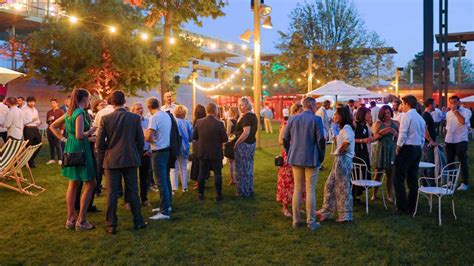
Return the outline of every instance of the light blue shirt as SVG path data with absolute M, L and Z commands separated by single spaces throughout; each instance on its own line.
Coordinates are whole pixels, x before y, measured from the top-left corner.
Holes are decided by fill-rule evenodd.
M 149 119 L 145 118 L 142 117 L 141 121 L 141 125 L 144 132 L 148 127 L 149 123 Z M 144 147 L 143 150 L 145 151 L 149 151 L 151 147 L 150 143 L 145 141 L 144 143 Z
M 151 144 L 150 142 L 152 151 L 156 151 L 170 147 L 170 136 L 172 124 L 170 115 L 163 111 L 159 111 L 152 115 L 149 119 L 148 128 L 154 131 L 153 137 L 154 141 Z
M 401 117 L 400 124 L 399 133 L 397 142 L 397 146 L 409 145 L 413 145 L 423 147 L 425 140 L 424 136 L 426 123 L 422 117 L 415 109 L 411 109 Z

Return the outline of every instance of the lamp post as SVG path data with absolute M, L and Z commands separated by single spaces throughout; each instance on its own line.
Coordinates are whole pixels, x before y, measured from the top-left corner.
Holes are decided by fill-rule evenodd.
M 250 2 L 253 3 L 254 21 L 254 32 L 253 30 L 254 40 L 254 55 L 253 78 L 253 83 L 254 111 L 256 115 L 257 119 L 257 123 L 256 142 L 257 148 L 261 148 L 260 133 L 260 116 L 261 94 L 261 55 L 260 32 L 260 28 L 261 18 L 264 17 L 263 26 L 264 28 L 271 29 L 272 28 L 271 17 L 269 16 L 271 12 L 271 7 L 260 2 L 262 0 L 255 0 Z M 250 37 L 253 33 L 249 30 L 246 30 L 240 37 L 242 41 L 250 42 Z
M 307 56 L 308 58 L 308 93 L 312 91 L 312 87 L 313 74 L 312 67 L 313 61 L 313 57 L 312 52 L 309 52 Z
M 195 68 L 196 65 L 199 64 L 199 61 L 195 60 L 193 60 L 192 65 L 192 72 L 191 76 L 192 82 L 192 108 L 193 120 L 194 118 L 194 112 L 196 105 L 196 81 L 198 76 L 197 72 Z

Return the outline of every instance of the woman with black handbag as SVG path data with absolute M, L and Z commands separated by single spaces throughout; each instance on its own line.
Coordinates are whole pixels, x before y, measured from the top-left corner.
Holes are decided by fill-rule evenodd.
M 294 187 L 294 183 L 292 170 L 292 166 L 287 163 L 287 155 L 283 147 L 283 135 L 287 122 L 288 121 L 283 121 L 280 128 L 279 142 L 281 149 L 281 157 L 283 161 L 282 165 L 278 167 L 277 191 L 276 195 L 276 199 L 282 206 L 282 212 L 285 217 L 292 217 L 291 211 L 288 208 L 289 205 L 291 208 Z M 290 111 L 291 116 L 297 115 L 303 111 L 303 107 L 301 103 L 296 103 L 291 106 Z M 281 160 L 277 160 L 279 165 L 281 164 Z M 306 197 L 303 193 L 303 199 Z M 304 200 L 301 201 L 304 202 Z
M 50 128 L 54 135 L 62 141 L 66 143 L 64 148 L 62 175 L 69 179 L 66 197 L 67 209 L 68 215 L 65 227 L 68 229 L 85 230 L 90 230 L 96 227 L 86 220 L 87 209 L 89 205 L 96 186 L 96 170 L 94 164 L 94 159 L 88 138 L 93 135 L 96 129 L 91 126 L 90 122 L 87 118 L 87 114 L 85 110 L 89 105 L 90 99 L 90 95 L 88 91 L 83 89 L 74 89 L 71 98 L 71 105 L 67 113 L 51 125 Z M 81 199 L 80 210 L 78 216 L 75 215 L 75 208 L 76 194 L 78 186 L 81 181 L 85 183 L 85 190 Z M 68 136 L 67 140 L 60 134 L 59 128 L 64 124 Z
M 234 177 L 235 169 L 235 164 L 234 149 L 235 143 L 237 139 L 235 133 L 235 127 L 237 123 L 239 116 L 239 112 L 237 107 L 231 107 L 229 111 L 229 116 L 227 120 L 226 126 L 226 130 L 228 137 L 229 141 L 228 142 L 224 144 L 224 155 L 229 161 L 230 176 L 231 178 L 229 185 L 231 185 L 235 184 L 235 175 Z

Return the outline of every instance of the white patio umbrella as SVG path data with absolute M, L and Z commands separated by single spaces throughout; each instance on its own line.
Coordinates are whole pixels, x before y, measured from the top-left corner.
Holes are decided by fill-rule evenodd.
M 306 95 L 320 95 L 325 96 L 329 95 L 331 96 L 335 96 L 335 103 L 340 96 L 344 96 L 351 97 L 356 99 L 361 98 L 380 97 L 380 95 L 363 88 L 358 88 L 354 86 L 345 83 L 345 82 L 337 80 L 329 82 L 321 87 L 310 92 Z
M 25 74 L 15 71 L 11 70 L 6 68 L 0 67 L 0 84 L 4 85 L 9 82 L 21 76 L 24 76 Z
M 461 99 L 459 100 L 464 103 L 470 102 L 474 102 L 474 95 L 469 96 Z

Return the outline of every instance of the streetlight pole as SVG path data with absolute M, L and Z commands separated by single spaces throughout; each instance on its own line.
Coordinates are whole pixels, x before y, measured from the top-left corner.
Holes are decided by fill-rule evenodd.
M 313 73 L 312 68 L 313 60 L 313 56 L 311 52 L 309 52 L 307 56 L 308 56 L 308 93 L 312 91 L 312 87 Z
M 254 108 L 255 114 L 257 118 L 257 127 L 256 138 L 257 148 L 261 148 L 260 133 L 260 122 L 261 88 L 261 74 L 260 69 L 261 65 L 260 58 L 260 0 L 256 0 L 252 2 L 254 2 L 254 6 L 253 10 L 254 14 L 254 66 L 253 70 L 254 74 L 253 80 L 254 90 L 253 97 L 254 95 Z
M 192 116 L 194 120 L 194 112 L 196 105 L 196 82 L 198 75 L 196 69 L 196 65 L 198 65 L 200 61 L 194 60 L 192 62 L 192 72 L 191 76 L 192 82 Z

